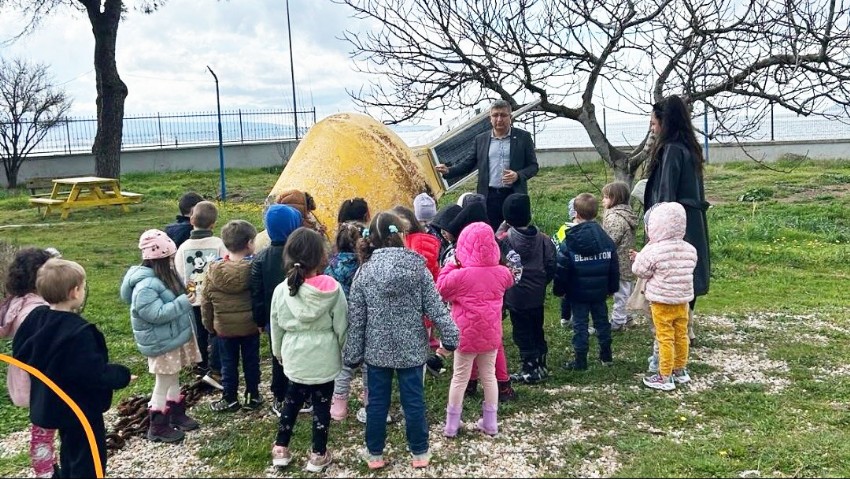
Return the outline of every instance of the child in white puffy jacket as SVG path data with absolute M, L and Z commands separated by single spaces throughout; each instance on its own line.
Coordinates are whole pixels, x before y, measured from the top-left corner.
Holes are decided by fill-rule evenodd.
M 646 279 L 645 296 L 650 303 L 656 338 L 659 348 L 659 369 L 657 373 L 643 379 L 644 384 L 650 388 L 667 391 L 674 390 L 676 383 L 683 384 L 690 381 L 687 365 L 689 343 L 687 331 L 688 315 L 688 304 L 694 297 L 693 272 L 697 262 L 697 253 L 694 247 L 685 241 L 686 215 L 683 205 L 673 202 L 655 204 L 646 214 L 645 221 L 648 243 L 640 253 L 632 251 L 633 262 L 632 269 L 636 276 Z

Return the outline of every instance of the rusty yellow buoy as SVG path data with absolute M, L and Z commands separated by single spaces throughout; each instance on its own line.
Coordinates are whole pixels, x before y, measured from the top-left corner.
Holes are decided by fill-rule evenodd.
M 412 150 L 389 128 L 369 116 L 355 113 L 339 113 L 327 117 L 315 124 L 300 142 L 270 193 L 276 195 L 284 190 L 295 189 L 310 193 L 314 198 L 317 208 L 313 213 L 331 236 L 335 230 L 338 210 L 343 200 L 358 197 L 366 199 L 373 213 L 401 205 L 411 207 L 415 196 L 423 192 L 430 192 L 437 200 L 445 191 L 443 180 L 434 168 L 434 164 L 426 149 Z M 255 241 L 258 250 L 268 245 L 268 237 L 264 230 Z

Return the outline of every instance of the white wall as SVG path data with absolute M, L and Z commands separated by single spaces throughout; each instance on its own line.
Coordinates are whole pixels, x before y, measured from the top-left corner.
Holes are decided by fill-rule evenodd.
M 197 171 L 218 170 L 220 165 L 218 145 L 207 146 L 172 148 L 157 148 L 122 151 L 121 156 L 121 173 L 164 171 Z M 279 142 L 238 144 L 224 145 L 225 168 L 244 168 L 278 166 L 282 168 L 297 146 L 297 142 L 293 140 Z M 24 160 L 18 175 L 18 184 L 23 186 L 30 177 L 45 177 L 54 178 L 93 175 L 95 168 L 94 156 L 90 154 L 38 156 Z M 4 174 L 0 174 L 0 181 L 5 188 L 7 182 Z
M 747 160 L 747 153 L 756 159 L 772 162 L 787 154 L 806 155 L 813 159 L 838 159 L 850 157 L 850 140 L 815 140 L 811 141 L 761 142 L 747 143 L 746 152 L 738 145 L 709 144 L 709 162 L 714 163 Z M 215 170 L 219 168 L 218 146 L 181 147 L 123 151 L 121 158 L 121 173 L 139 172 L 196 170 L 200 171 Z M 298 144 L 295 140 L 280 142 L 224 145 L 225 168 L 243 168 L 277 166 L 283 167 Z M 90 175 L 94 173 L 94 159 L 92 154 L 75 154 L 69 155 L 44 156 L 31 158 L 24 162 L 19 172 L 18 183 L 23 184 L 31 177 L 48 177 L 52 178 Z M 539 164 L 543 167 L 575 164 L 576 159 L 581 162 L 599 161 L 599 156 L 593 148 L 543 148 L 537 150 Z M 5 175 L 0 174 L 0 184 L 6 186 Z

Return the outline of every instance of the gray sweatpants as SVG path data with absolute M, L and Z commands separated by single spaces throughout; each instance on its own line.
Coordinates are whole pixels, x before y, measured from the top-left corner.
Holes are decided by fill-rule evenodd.
M 334 383 L 334 395 L 348 398 L 350 394 L 350 385 L 355 373 L 354 369 L 343 366 L 342 370 L 335 380 Z M 362 374 L 364 393 L 368 390 L 367 367 L 364 362 L 360 367 Z

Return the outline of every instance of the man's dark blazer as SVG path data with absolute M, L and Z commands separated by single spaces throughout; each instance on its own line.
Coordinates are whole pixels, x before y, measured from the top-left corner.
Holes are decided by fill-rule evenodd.
M 510 145 L 510 169 L 518 174 L 518 180 L 512 185 L 513 193 L 527 194 L 527 180 L 535 176 L 539 169 L 531 135 L 526 131 L 512 127 L 510 133 L 511 140 Z M 489 148 L 492 129 L 478 135 L 474 139 L 474 147 L 470 155 L 449 168 L 444 177 L 448 179 L 465 176 L 471 172 L 477 167 L 478 173 L 477 192 L 486 196 L 488 192 L 489 180 Z

